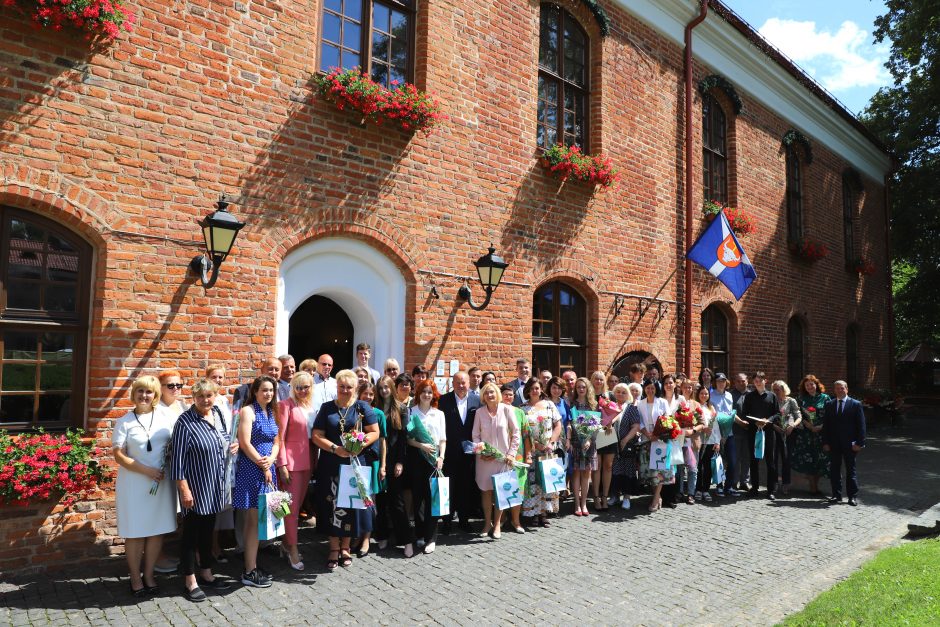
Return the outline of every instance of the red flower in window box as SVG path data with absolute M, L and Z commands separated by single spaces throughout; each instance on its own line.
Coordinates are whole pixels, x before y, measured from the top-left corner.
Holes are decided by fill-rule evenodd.
M 829 251 L 825 244 L 809 238 L 804 238 L 800 240 L 789 244 L 790 250 L 800 259 L 812 263 L 829 256 Z
M 557 144 L 544 150 L 540 159 L 541 165 L 552 174 L 562 180 L 566 180 L 570 177 L 605 187 L 609 187 L 620 180 L 621 173 L 613 167 L 612 159 L 601 154 L 593 155 L 583 153 L 578 146 L 566 146 L 562 144 Z
M 321 98 L 333 103 L 340 110 L 351 109 L 362 113 L 366 120 L 378 125 L 389 122 L 406 131 L 421 131 L 427 134 L 435 127 L 447 119 L 439 102 L 429 94 L 418 89 L 409 83 L 399 85 L 396 81 L 392 82 L 393 88 L 389 89 L 373 81 L 369 76 L 358 69 L 348 70 L 333 68 L 329 74 L 316 76 L 313 81 L 317 92 Z
M 756 230 L 755 220 L 752 216 L 741 209 L 725 206 L 718 202 L 713 200 L 708 200 L 704 202 L 702 210 L 703 217 L 706 221 L 711 222 L 723 211 L 733 231 L 738 235 L 746 235 L 752 233 Z
M 850 266 L 852 270 L 853 270 L 860 275 L 872 275 L 875 271 L 875 266 L 872 261 L 863 257 L 859 257 L 854 260 Z
M 4 8 L 14 8 L 29 16 L 38 28 L 50 28 L 57 31 L 70 27 L 85 31 L 89 38 L 102 40 L 106 42 L 116 39 L 122 30 L 130 32 L 135 19 L 133 14 L 126 6 L 123 0 L 0 0 L 0 5 Z

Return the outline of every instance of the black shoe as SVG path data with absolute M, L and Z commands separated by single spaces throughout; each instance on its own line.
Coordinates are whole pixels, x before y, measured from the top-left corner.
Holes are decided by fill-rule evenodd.
M 130 592 L 133 597 L 138 598 L 142 598 L 146 596 L 147 592 L 147 587 L 145 586 L 137 590 L 130 586 Z
M 265 577 L 261 573 L 257 567 L 256 569 L 250 572 L 242 574 L 241 581 L 245 586 L 261 588 L 269 588 L 272 584 L 271 580 Z
M 206 593 L 198 587 L 186 591 L 186 598 L 192 602 L 201 602 L 206 600 Z
M 759 490 L 754 488 L 747 490 L 748 495 L 754 497 L 758 496 L 759 494 Z
M 211 582 L 201 577 L 197 577 L 197 581 L 200 587 L 202 587 L 213 590 L 227 590 L 231 588 L 230 582 L 219 577 L 215 577 Z
M 255 569 L 260 573 L 261 577 L 269 581 L 274 581 L 274 576 L 270 573 L 264 569 L 259 566 Z
M 851 506 L 857 506 L 857 501 L 855 497 L 849 497 L 848 500 L 848 504 Z
M 461 520 L 458 524 L 458 528 L 465 533 L 471 533 L 472 529 L 469 521 L 465 520 Z
M 155 595 L 159 593 L 159 586 L 156 585 L 152 586 L 147 586 L 145 583 L 145 587 L 144 589 L 148 595 Z
M 442 522 L 440 533 L 444 535 L 450 535 L 452 530 L 452 520 L 446 520 Z
M 827 502 L 831 504 L 840 503 L 842 502 L 842 497 L 840 496 L 832 496 L 827 499 Z

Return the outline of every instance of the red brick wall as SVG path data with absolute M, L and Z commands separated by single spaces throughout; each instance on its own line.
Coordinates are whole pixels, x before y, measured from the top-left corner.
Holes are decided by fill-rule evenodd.
M 445 356 L 512 375 L 514 358 L 530 354 L 532 294 L 541 283 L 558 278 L 571 284 L 588 300 L 589 369 L 605 369 L 630 350 L 649 350 L 671 371 L 681 367 L 683 320 L 675 303 L 661 320 L 653 307 L 640 316 L 633 298 L 615 318 L 612 303 L 617 292 L 680 302 L 683 262 L 682 51 L 639 21 L 611 6 L 612 36 L 602 40 L 590 12 L 579 1 L 566 4 L 592 37 L 591 147 L 609 154 L 625 175 L 618 188 L 604 191 L 547 177 L 536 161 L 535 130 L 538 3 L 422 3 L 418 13 L 416 83 L 439 96 L 451 120 L 428 138 L 370 125 L 311 97 L 310 79 L 318 64 L 318 2 L 164 3 L 141 1 L 136 31 L 94 54 L 79 35 L 32 30 L 26 20 L 5 13 L 0 32 L 0 201 L 61 220 L 93 244 L 96 258 L 89 354 L 87 424 L 107 448 L 111 422 L 126 411 L 131 379 L 170 366 L 193 376 L 210 361 L 223 361 L 234 373 L 273 350 L 275 293 L 280 261 L 292 248 L 318 237 L 340 234 L 371 243 L 401 268 L 407 287 L 405 366 Z M 841 254 L 841 172 L 849 165 L 810 136 L 815 160 L 804 169 L 806 229 L 834 249 L 830 257 L 810 267 L 795 261 L 785 247 L 783 134 L 791 125 L 743 93 L 745 110 L 733 120 L 732 199 L 758 217 L 758 231 L 742 241 L 760 276 L 741 303 L 731 303 L 732 371 L 764 368 L 771 377 L 785 376 L 785 333 L 788 317 L 798 312 L 808 320 L 808 364 L 825 382 L 844 375 L 844 330 L 850 320 L 860 324 L 862 380 L 886 386 L 888 371 L 883 191 L 881 181 L 866 180 L 855 245 L 876 261 L 877 273 L 861 279 L 843 269 Z M 194 221 L 207 214 L 220 192 L 242 195 L 245 202 L 231 209 L 247 223 L 213 290 L 205 292 L 186 270 L 202 242 Z M 491 241 L 511 265 L 489 308 L 478 314 L 454 301 L 460 280 Z M 701 269 L 695 269 L 693 360 L 697 372 L 698 314 L 707 305 L 731 296 Z M 100 543 L 119 545 L 110 503 L 100 503 L 95 518 L 74 514 L 92 524 Z M 696 196 L 701 196 L 700 110 L 696 93 Z M 695 82 L 712 71 L 697 64 Z M 432 283 L 442 298 L 426 298 Z

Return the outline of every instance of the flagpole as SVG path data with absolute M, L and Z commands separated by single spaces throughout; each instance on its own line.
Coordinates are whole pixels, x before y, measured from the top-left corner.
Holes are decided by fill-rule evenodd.
M 685 26 L 685 134 L 686 156 L 685 171 L 686 177 L 685 184 L 686 226 L 684 247 L 687 252 L 691 245 L 693 234 L 693 153 L 692 136 L 693 132 L 692 117 L 692 92 L 693 70 L 692 43 L 692 29 L 705 20 L 708 10 L 708 0 L 701 0 L 700 13 Z M 685 254 L 685 308 L 684 363 L 686 376 L 692 376 L 692 322 L 693 318 L 692 279 L 692 261 Z

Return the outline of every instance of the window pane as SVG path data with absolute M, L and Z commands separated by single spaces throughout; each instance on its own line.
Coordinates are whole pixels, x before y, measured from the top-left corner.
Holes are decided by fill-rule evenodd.
M 16 281 L 7 281 L 6 287 L 7 291 L 7 307 L 25 309 L 39 309 L 40 305 L 40 288 L 38 284 L 30 282 Z
M 327 10 L 342 14 L 342 0 L 325 0 L 324 6 Z
M 552 71 L 558 71 L 558 53 L 557 49 L 559 13 L 559 9 L 551 5 L 543 5 L 541 8 L 540 19 L 540 40 L 539 63 L 542 67 Z
M 396 37 L 403 38 L 407 38 L 408 34 L 408 16 L 404 13 L 399 11 L 391 10 L 391 32 Z
M 33 410 L 34 396 L 30 395 L 18 395 L 16 396 L 4 395 L 0 399 L 0 422 L 31 422 L 33 418 Z
M 41 422 L 48 422 L 69 421 L 70 417 L 70 394 L 60 394 L 45 394 L 39 397 L 39 406 L 38 417 Z
M 340 17 L 329 13 L 324 13 L 323 20 L 323 33 L 322 37 L 324 40 L 336 43 L 341 43 L 341 34 L 342 21 Z
M 356 53 L 360 52 L 361 38 L 361 27 L 360 25 L 350 21 L 344 21 L 343 26 L 343 46 Z
M 15 218 L 11 220 L 10 235 L 11 241 L 22 240 L 34 242 L 42 242 L 45 234 L 43 230 L 36 225 Z
M 9 252 L 9 259 L 8 276 L 12 278 L 23 278 L 42 279 L 42 267 L 45 261 L 43 254 L 30 250 L 11 249 Z
M 37 359 L 38 353 L 38 334 L 33 332 L 27 332 L 7 331 L 3 333 L 4 350 L 3 351 L 3 359 L 33 360 Z
M 57 391 L 70 390 L 72 386 L 72 367 L 70 363 L 66 362 L 56 362 L 41 364 L 40 381 L 40 390 L 55 390 Z
M 407 67 L 408 50 L 407 41 L 405 38 L 393 38 L 391 42 L 391 64 L 401 68 Z
M 388 87 L 389 85 L 389 69 L 387 65 L 374 61 L 373 62 L 371 72 L 371 77 L 373 81 L 383 86 Z
M 380 61 L 388 62 L 389 52 L 389 36 L 386 34 L 374 31 L 372 34 L 372 49 L 373 63 L 380 60 Z
M 320 67 L 321 71 L 328 72 L 333 68 L 340 67 L 340 59 L 339 50 L 337 47 L 324 43 L 321 50 L 321 62 Z
M 358 51 L 352 51 L 344 49 L 341 52 L 341 67 L 347 70 L 362 67 L 361 58 Z
M 75 286 L 54 286 L 50 285 L 45 288 L 45 296 L 44 309 L 51 312 L 75 312 L 77 307 Z
M 75 248 L 65 240 L 58 237 L 52 234 L 50 234 L 48 238 L 48 248 L 53 251 L 70 252 L 75 252 Z
M 75 282 L 78 278 L 78 269 L 79 261 L 76 255 L 50 254 L 47 259 L 48 280 Z
M 358 22 L 361 22 L 362 12 L 362 0 L 345 0 L 344 5 L 344 15 L 349 18 Z
M 4 363 L 2 369 L 2 387 L 3 391 L 26 391 L 35 390 L 35 386 L 36 364 L 29 364 Z
M 42 335 L 43 349 L 43 359 L 48 360 L 64 360 L 71 361 L 74 343 L 74 335 L 63 333 L 45 333 Z
M 404 68 L 396 67 L 390 67 L 389 70 L 390 85 L 393 81 L 399 84 L 405 83 L 407 79 Z
M 385 32 L 389 32 L 389 24 L 390 12 L 389 8 L 377 3 L 373 7 L 373 22 L 372 26 L 374 30 L 379 30 Z

